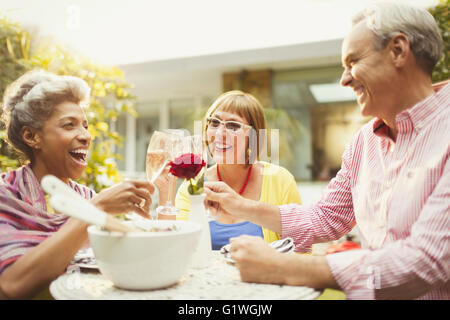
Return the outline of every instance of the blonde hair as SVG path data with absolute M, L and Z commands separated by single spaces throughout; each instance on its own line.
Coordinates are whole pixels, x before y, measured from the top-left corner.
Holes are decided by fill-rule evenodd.
M 237 115 L 245 119 L 252 128 L 249 137 L 249 153 L 247 161 L 250 164 L 257 160 L 258 160 L 266 140 L 265 134 L 266 122 L 264 111 L 260 103 L 253 95 L 237 90 L 222 93 L 214 102 L 207 111 L 205 117 L 205 124 L 203 130 L 204 140 L 206 144 L 208 152 L 212 156 L 208 146 L 209 142 L 207 141 L 206 134 L 208 127 L 206 119 L 211 116 L 217 111 L 229 112 Z
M 392 37 L 399 33 L 405 34 L 408 38 L 410 42 L 410 46 L 419 66 L 425 71 L 431 75 L 433 69 L 441 57 L 442 53 L 443 42 L 439 28 L 434 18 L 427 10 L 404 4 L 381 2 L 372 5 L 355 15 L 352 21 L 354 26 L 365 19 L 368 28 L 374 33 L 378 41 L 375 45 L 375 50 L 380 50 L 384 48 Z
M 32 159 L 33 155 L 32 148 L 23 140 L 22 133 L 22 127 L 27 126 L 39 130 L 43 127 L 44 123 L 51 115 L 55 106 L 64 101 L 68 101 L 80 104 L 88 101 L 90 93 L 90 89 L 86 82 L 79 78 L 71 76 L 60 76 L 44 71 L 33 70 L 24 74 L 6 88 L 4 95 L 2 107 L 3 107 L 2 119 L 6 125 L 8 143 L 15 149 L 26 156 L 28 159 Z

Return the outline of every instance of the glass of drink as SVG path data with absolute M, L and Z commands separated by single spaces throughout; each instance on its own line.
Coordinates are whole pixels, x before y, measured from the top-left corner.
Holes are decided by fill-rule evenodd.
M 179 210 L 174 206 L 173 199 L 173 193 L 175 192 L 176 184 L 177 177 L 168 172 L 168 187 L 167 202 L 157 207 L 156 211 L 158 219 L 174 219 L 179 212 Z M 184 132 L 183 130 L 176 130 L 172 129 L 169 130 L 170 138 L 170 145 L 169 156 L 166 164 L 173 160 L 181 153 L 182 147 Z
M 171 135 L 165 132 L 159 131 L 154 131 L 148 145 L 146 157 L 146 172 L 147 180 L 153 184 L 158 177 L 163 171 L 167 164 L 170 160 L 171 147 Z M 136 220 L 143 219 L 139 215 L 133 212 L 131 212 L 125 215 L 129 220 Z
M 146 169 L 147 179 L 153 184 L 158 177 L 162 172 L 167 164 L 170 160 L 171 153 L 172 147 L 172 139 L 171 134 L 165 132 L 159 131 L 155 131 L 152 136 L 149 143 L 147 151 L 146 160 Z

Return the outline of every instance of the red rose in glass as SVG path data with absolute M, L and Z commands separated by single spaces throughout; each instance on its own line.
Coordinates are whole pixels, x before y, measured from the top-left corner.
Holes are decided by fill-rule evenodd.
M 184 154 L 176 158 L 169 163 L 170 167 L 170 173 L 179 178 L 192 179 L 196 177 L 201 170 L 206 164 L 204 160 L 202 159 L 200 155 L 190 153 Z

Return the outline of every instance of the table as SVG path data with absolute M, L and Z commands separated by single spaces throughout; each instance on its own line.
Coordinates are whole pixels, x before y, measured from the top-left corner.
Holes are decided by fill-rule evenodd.
M 58 300 L 124 300 L 128 299 L 139 300 L 257 300 L 311 300 L 316 298 L 322 293 L 312 288 L 295 286 L 247 283 L 241 281 L 237 268 L 227 263 L 218 251 L 213 251 L 212 258 L 209 266 L 202 269 L 190 268 L 177 283 L 167 288 L 154 290 L 142 291 L 125 290 L 115 287 L 111 281 L 107 279 L 99 272 L 77 272 L 67 273 L 54 280 L 50 286 L 50 291 L 53 297 Z

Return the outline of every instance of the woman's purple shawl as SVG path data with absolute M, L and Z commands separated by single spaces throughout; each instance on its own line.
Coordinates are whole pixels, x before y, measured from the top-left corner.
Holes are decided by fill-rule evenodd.
M 29 164 L 16 170 L 0 174 L 0 275 L 8 267 L 29 250 L 38 245 L 43 241 L 61 228 L 68 219 L 68 216 L 63 214 L 55 214 L 47 212 L 47 206 L 44 193 L 40 185 Z M 69 185 L 84 198 L 90 199 L 95 195 L 94 191 L 85 186 L 69 181 Z

